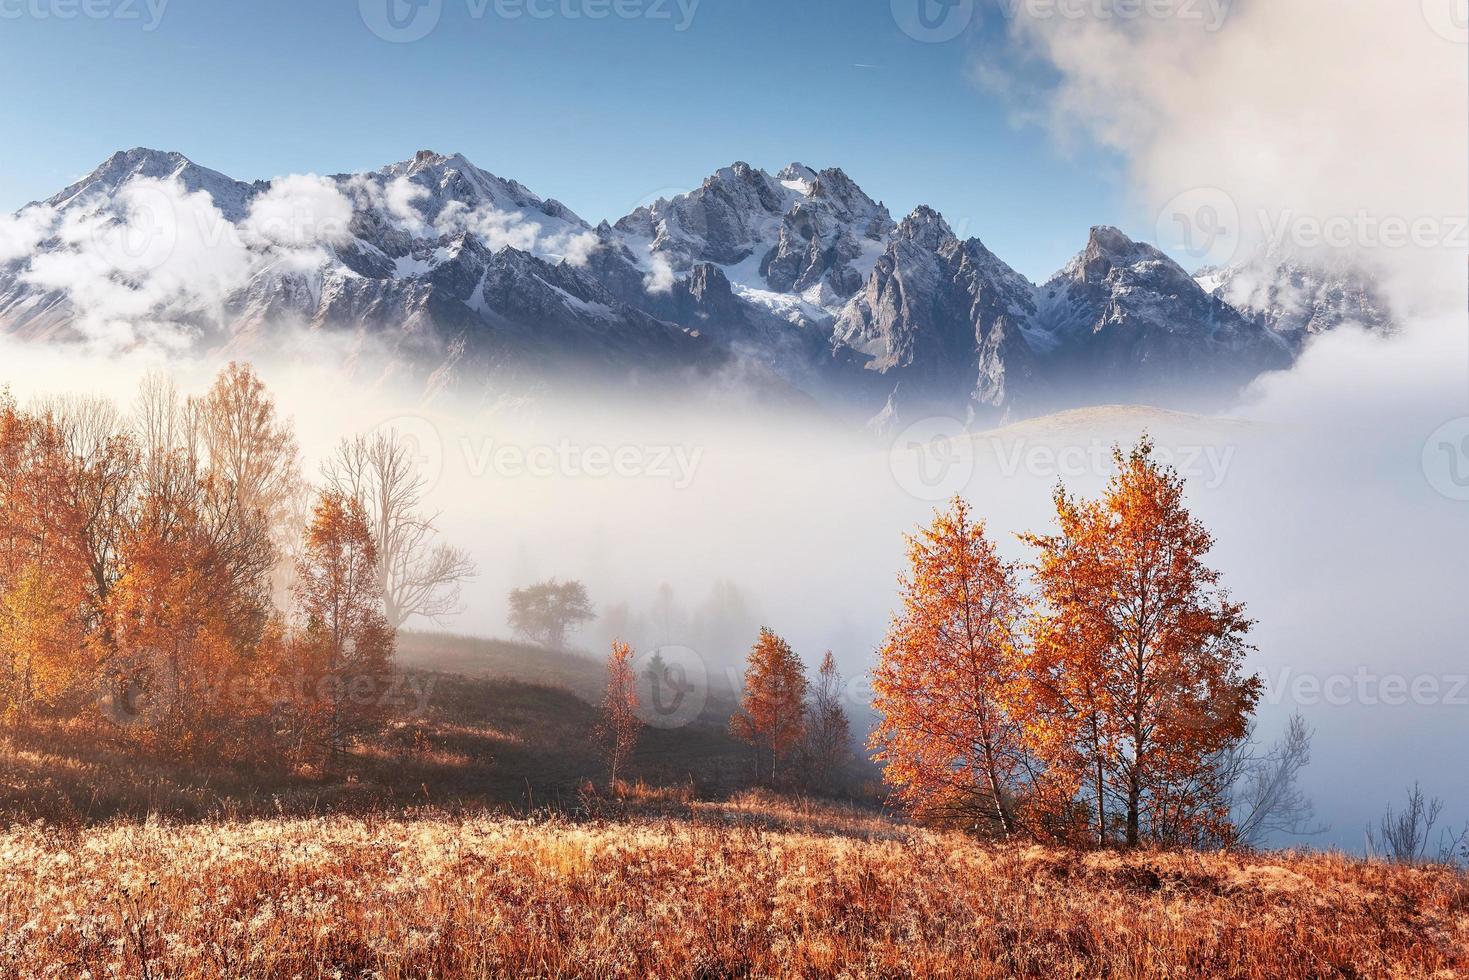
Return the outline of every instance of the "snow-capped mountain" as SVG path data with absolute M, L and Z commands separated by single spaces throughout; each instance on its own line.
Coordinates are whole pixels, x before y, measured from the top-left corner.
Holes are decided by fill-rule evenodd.
M 1042 371 L 1073 405 L 1161 399 L 1198 408 L 1230 397 L 1261 372 L 1288 367 L 1292 359 L 1289 345 L 1264 325 L 1246 317 L 1214 295 L 1208 294 L 1182 267 L 1153 246 L 1133 241 L 1113 227 L 1093 227 L 1086 248 L 1038 290 L 1032 344 L 1041 355 Z
M 766 398 L 818 404 L 824 410 L 889 425 L 935 413 L 989 421 L 1102 402 L 1140 401 L 1195 407 L 1226 401 L 1259 373 L 1288 365 L 1306 336 L 1354 319 L 1385 330 L 1389 316 L 1370 284 L 1283 262 L 1207 272 L 1197 280 L 1160 252 L 1109 227 L 1096 227 L 1082 252 L 1041 287 L 1030 283 L 976 239 L 959 240 L 938 212 L 922 206 L 899 222 L 842 171 L 791 164 L 774 175 L 740 162 L 718 171 L 696 188 L 594 226 L 561 204 L 455 156 L 430 152 L 366 173 L 239 182 L 172 153 L 140 149 L 117 154 L 61 193 L 0 220 L 0 331 L 36 340 L 127 346 L 149 343 L 249 353 L 292 329 L 326 333 L 381 355 L 438 389 L 541 388 L 559 381 L 695 391 L 735 375 Z
M 1298 350 L 1312 337 L 1348 323 L 1376 333 L 1390 333 L 1394 326 L 1387 301 L 1370 276 L 1361 269 L 1340 262 L 1314 266 L 1288 256 L 1265 250 L 1240 264 L 1222 268 L 1207 268 L 1197 272 L 1197 280 L 1207 291 L 1278 334 Z

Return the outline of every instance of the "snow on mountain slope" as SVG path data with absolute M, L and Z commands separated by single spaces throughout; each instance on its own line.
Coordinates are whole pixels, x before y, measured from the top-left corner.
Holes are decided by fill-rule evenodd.
M 1063 402 L 1079 405 L 1159 398 L 1183 407 L 1197 407 L 1223 401 L 1260 373 L 1289 366 L 1292 356 L 1288 345 L 1269 330 L 1208 293 L 1174 261 L 1149 244 L 1135 242 L 1114 227 L 1093 227 L 1086 248 L 1038 290 L 1037 313 L 1032 325 L 1042 372 L 1053 379 Z
M 950 414 L 982 424 L 1073 406 L 1139 399 L 1190 408 L 1225 401 L 1258 373 L 1289 364 L 1304 337 L 1348 321 L 1388 330 L 1388 312 L 1367 280 L 1284 262 L 1205 271 L 1197 281 L 1157 249 L 1100 225 L 1074 260 L 1038 288 L 975 239 L 959 240 L 936 210 L 921 206 L 900 223 L 841 170 L 791 164 L 774 175 L 740 162 L 720 170 L 695 189 L 593 226 L 561 204 L 453 155 L 427 151 L 371 172 L 240 182 L 169 152 L 137 149 L 119 153 L 61 193 L 0 220 L 0 331 L 38 340 L 247 351 L 285 328 L 332 332 L 384 351 L 440 384 L 476 385 L 491 377 L 540 386 L 547 376 L 574 372 L 615 386 L 634 378 L 681 378 L 684 385 L 737 364 L 775 397 L 810 398 L 832 411 L 891 425 L 926 414 Z
M 1236 266 L 1202 269 L 1195 276 L 1201 287 L 1250 318 L 1260 321 L 1297 350 L 1313 336 L 1352 323 L 1373 332 L 1388 333 L 1394 329 L 1387 299 L 1363 270 L 1342 262 L 1315 263 L 1265 251 Z

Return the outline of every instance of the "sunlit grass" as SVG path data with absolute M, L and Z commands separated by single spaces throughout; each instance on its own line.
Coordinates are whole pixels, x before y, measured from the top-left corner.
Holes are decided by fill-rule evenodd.
M 144 959 L 151 977 L 807 976 L 1254 977 L 1449 977 L 1469 967 L 1469 882 L 1455 871 L 1366 864 L 1335 855 L 1089 854 L 1032 846 L 996 846 L 892 822 L 872 812 L 750 795 L 726 804 L 700 803 L 686 818 L 632 816 L 619 821 L 468 817 L 423 810 L 395 816 L 105 825 L 62 834 L 39 825 L 15 825 L 0 837 L 0 976 L 142 976 Z

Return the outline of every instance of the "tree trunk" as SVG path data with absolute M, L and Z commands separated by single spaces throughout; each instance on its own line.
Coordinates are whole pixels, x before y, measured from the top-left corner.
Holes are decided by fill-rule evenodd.
M 986 773 L 997 817 L 1006 840 L 1010 839 L 1014 833 L 1013 821 L 1005 806 L 996 770 L 992 748 L 989 744 L 985 744 L 983 748 L 985 760 Z
M 1129 788 L 1127 818 L 1127 843 L 1129 847 L 1136 847 L 1139 842 L 1139 825 L 1140 781 L 1135 765 L 1133 770 L 1129 777 Z
M 1093 739 L 1093 748 L 1096 758 L 1095 790 L 1097 813 L 1097 839 L 1099 847 L 1105 848 L 1107 844 L 1106 814 L 1104 792 L 1104 772 L 1096 719 L 1094 715 L 1092 719 Z

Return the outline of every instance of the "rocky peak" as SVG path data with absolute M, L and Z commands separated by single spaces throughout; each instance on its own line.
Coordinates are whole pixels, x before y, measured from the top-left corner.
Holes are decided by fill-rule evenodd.
M 935 210 L 926 205 L 920 205 L 899 224 L 894 235 L 898 238 L 909 241 L 927 250 L 936 252 L 946 243 L 955 240 L 955 236 L 945 219 Z
M 1184 270 L 1163 253 L 1151 245 L 1133 240 L 1115 227 L 1103 225 L 1092 227 L 1086 246 L 1059 275 L 1081 282 L 1099 283 L 1121 270 L 1154 267 L 1161 269 L 1172 278 L 1188 278 Z
M 207 192 L 229 221 L 240 221 L 245 215 L 249 199 L 267 185 L 261 182 L 250 184 L 234 180 L 221 173 L 198 165 L 180 153 L 139 147 L 114 153 L 90 174 L 43 202 L 48 206 L 60 209 L 101 198 L 110 198 L 131 180 L 138 178 L 165 180 L 176 179 L 190 193 Z

